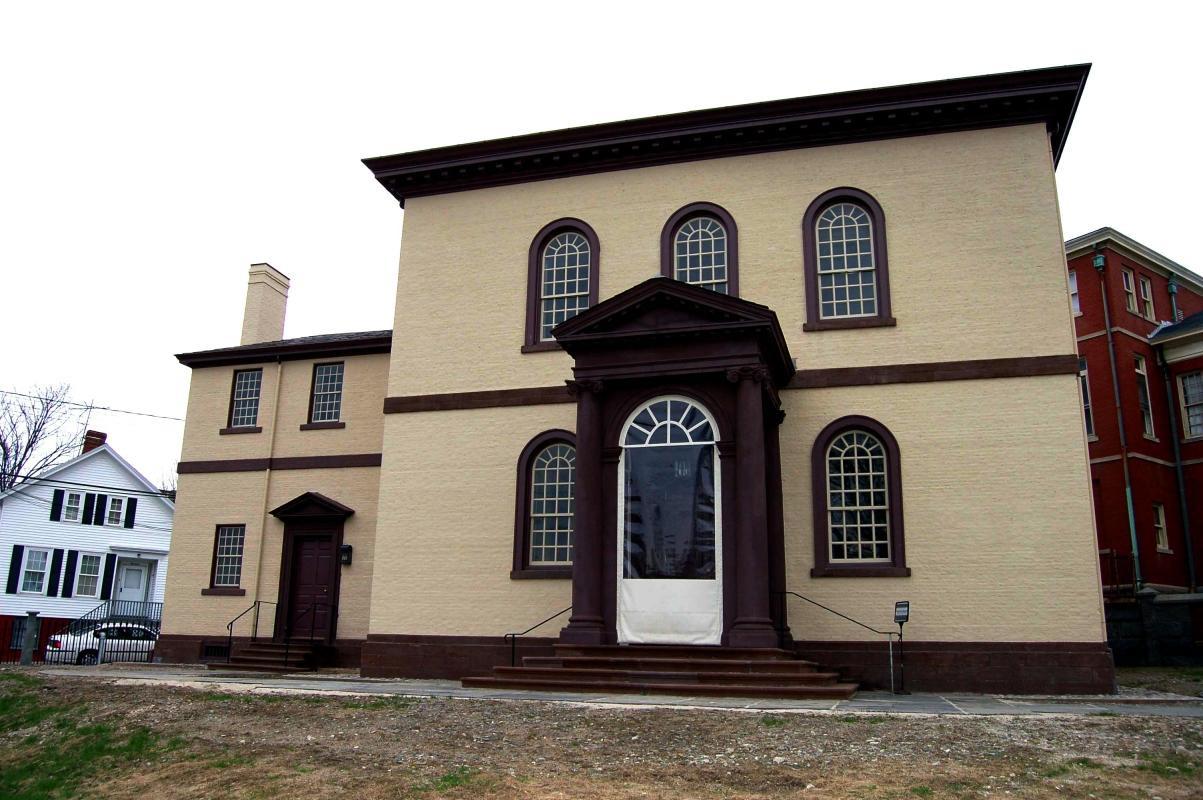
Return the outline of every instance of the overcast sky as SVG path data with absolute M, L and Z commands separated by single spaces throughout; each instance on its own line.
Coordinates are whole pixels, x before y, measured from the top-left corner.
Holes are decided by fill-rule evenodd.
M 182 418 L 189 378 L 173 353 L 238 344 L 248 264 L 267 260 L 292 278 L 285 336 L 391 327 L 402 212 L 361 163 L 364 157 L 613 120 L 820 93 L 1083 62 L 1094 64 L 1058 173 L 1066 238 L 1109 224 L 1198 272 L 1203 264 L 1191 251 L 1193 188 L 1203 182 L 1195 97 L 1199 94 L 1198 16 L 1186 17 L 1186 3 L 897 3 L 642 3 L 338 3 L 6 3 L 0 19 L 0 255 L 4 345 L 0 347 L 0 389 L 21 391 L 67 381 L 77 401 Z M 153 482 L 170 475 L 179 456 L 182 422 L 94 411 L 90 423 Z

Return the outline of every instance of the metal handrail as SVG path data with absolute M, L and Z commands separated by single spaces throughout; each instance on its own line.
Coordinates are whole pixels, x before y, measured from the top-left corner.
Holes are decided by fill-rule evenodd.
M 259 607 L 263 604 L 278 605 L 273 601 L 256 600 L 246 609 L 230 621 L 227 625 L 228 636 L 227 643 L 227 663 L 230 663 L 232 652 L 233 628 L 237 621 L 253 610 L 255 612 L 253 622 L 251 640 L 253 642 L 257 640 L 257 634 L 259 618 Z
M 505 633 L 504 640 L 509 641 L 511 652 L 511 667 L 516 666 L 516 639 L 521 636 L 528 634 L 538 628 L 572 610 L 572 605 L 545 619 L 522 632 L 510 633 Z
M 891 689 L 891 693 L 902 693 L 904 684 L 903 665 L 901 657 L 902 634 L 900 625 L 900 631 L 881 631 L 796 592 L 786 590 L 774 593 L 781 598 L 781 607 L 777 618 L 779 622 L 778 632 L 779 642 L 784 644 L 785 625 L 784 605 L 787 596 L 792 596 L 809 603 L 876 634 L 887 636 Z M 895 688 L 895 682 L 893 637 L 898 636 L 899 648 L 899 679 L 897 692 Z
M 322 606 L 333 611 L 334 605 L 318 601 L 311 601 L 309 605 L 297 616 L 296 621 L 301 621 L 306 614 L 310 614 L 311 625 L 309 639 L 311 644 L 315 636 L 316 610 L 317 606 Z M 286 620 L 285 633 L 285 645 L 284 662 L 287 666 L 290 651 L 294 619 Z

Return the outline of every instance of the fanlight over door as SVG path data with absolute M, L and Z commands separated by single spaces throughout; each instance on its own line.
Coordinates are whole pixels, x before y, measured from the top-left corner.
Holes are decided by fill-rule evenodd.
M 691 399 L 668 395 L 648 402 L 632 414 L 622 432 L 619 472 L 621 490 L 618 507 L 618 640 L 624 643 L 719 644 L 722 636 L 722 579 L 720 472 L 716 456 L 717 427 L 709 411 Z

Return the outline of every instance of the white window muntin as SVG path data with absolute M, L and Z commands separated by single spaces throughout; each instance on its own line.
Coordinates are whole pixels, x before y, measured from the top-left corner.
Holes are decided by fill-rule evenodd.
M 74 595 L 78 597 L 95 597 L 99 596 L 100 580 L 104 559 L 103 555 L 88 553 L 80 553 L 77 568 L 74 591 Z
M 878 312 L 875 260 L 872 233 L 872 220 L 866 209 L 854 203 L 839 202 L 826 209 L 816 221 L 817 265 L 820 317 L 824 319 L 850 318 L 875 316 Z
M 1137 387 L 1138 393 L 1138 404 L 1141 411 L 1144 433 L 1144 437 L 1155 438 L 1155 431 L 1148 380 L 1146 361 L 1144 357 L 1138 354 L 1134 355 L 1135 363 L 1135 371 L 1138 377 Z
M 230 427 L 254 427 L 257 423 L 257 419 L 262 381 L 262 370 L 258 369 L 235 371 Z
M 1079 358 L 1079 377 L 1083 407 L 1086 432 L 1089 438 L 1095 436 L 1091 403 L 1090 391 L 1088 379 L 1088 373 L 1087 362 L 1085 358 Z
M 313 402 L 311 413 L 311 422 L 336 422 L 340 419 L 344 377 L 344 363 L 339 363 L 315 365 L 314 371 Z
M 218 526 L 213 584 L 215 586 L 239 586 L 240 582 L 245 538 L 245 525 Z
M 569 444 L 558 441 L 542 449 L 532 462 L 531 488 L 529 564 L 535 566 L 571 565 L 573 556 L 572 539 L 574 524 L 575 464 L 575 448 Z
M 46 549 L 26 548 L 22 562 L 20 593 L 44 594 L 46 589 L 46 579 L 49 568 L 50 551 Z
M 82 505 L 83 493 L 77 492 L 67 492 L 65 498 L 62 517 L 63 521 L 76 522 L 80 521 Z
M 1153 512 L 1155 536 L 1157 549 L 1161 551 L 1169 551 L 1168 532 L 1166 522 L 1164 505 L 1160 503 L 1153 503 Z
M 728 234 L 725 228 L 716 218 L 709 216 L 699 216 L 689 220 L 680 226 L 674 238 L 674 279 L 725 294 L 728 294 Z
M 107 500 L 107 510 L 104 517 L 106 525 L 115 526 L 120 526 L 123 522 L 123 514 L 125 506 L 125 499 L 120 497 L 114 497 L 110 496 Z
M 886 449 L 882 442 L 868 431 L 853 429 L 840 434 L 828 446 L 826 455 L 828 515 L 828 537 L 829 557 L 832 562 L 891 562 L 891 553 Z
M 1198 372 L 1178 376 L 1182 415 L 1184 436 L 1189 439 L 1203 437 L 1203 372 Z
M 554 341 L 551 333 L 553 328 L 588 308 L 591 262 L 592 253 L 588 240 L 577 231 L 566 231 L 556 235 L 544 246 L 541 256 L 540 281 L 540 341 Z
M 1076 272 L 1070 271 L 1068 274 L 1069 278 L 1069 282 L 1071 305 L 1072 310 L 1074 314 L 1081 314 L 1080 298 L 1079 293 Z
M 1125 294 L 1126 309 L 1134 313 L 1138 313 L 1138 308 L 1134 284 L 1134 276 L 1131 270 L 1126 269 L 1122 269 L 1121 273 L 1122 277 L 1123 290 Z
M 1156 316 L 1153 300 L 1151 282 L 1148 278 L 1141 276 L 1139 279 L 1141 299 L 1141 307 L 1142 315 L 1150 320 L 1155 320 Z

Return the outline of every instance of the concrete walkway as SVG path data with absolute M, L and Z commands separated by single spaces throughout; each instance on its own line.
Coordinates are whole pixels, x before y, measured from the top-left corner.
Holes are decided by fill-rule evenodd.
M 809 700 L 574 693 L 463 688 L 456 680 L 365 679 L 349 673 L 303 673 L 281 676 L 208 670 L 181 665 L 130 665 L 90 667 L 45 667 L 38 673 L 56 677 L 106 679 L 125 685 L 153 684 L 218 691 L 272 694 L 331 695 L 366 695 L 555 702 L 594 706 L 714 709 L 785 713 L 794 712 L 919 714 L 938 715 L 1021 715 L 1038 714 L 1203 717 L 1203 698 L 1168 695 L 1136 695 L 1109 697 L 1025 697 L 993 695 L 916 693 L 909 695 L 893 695 L 888 692 L 862 691 L 849 700 Z

